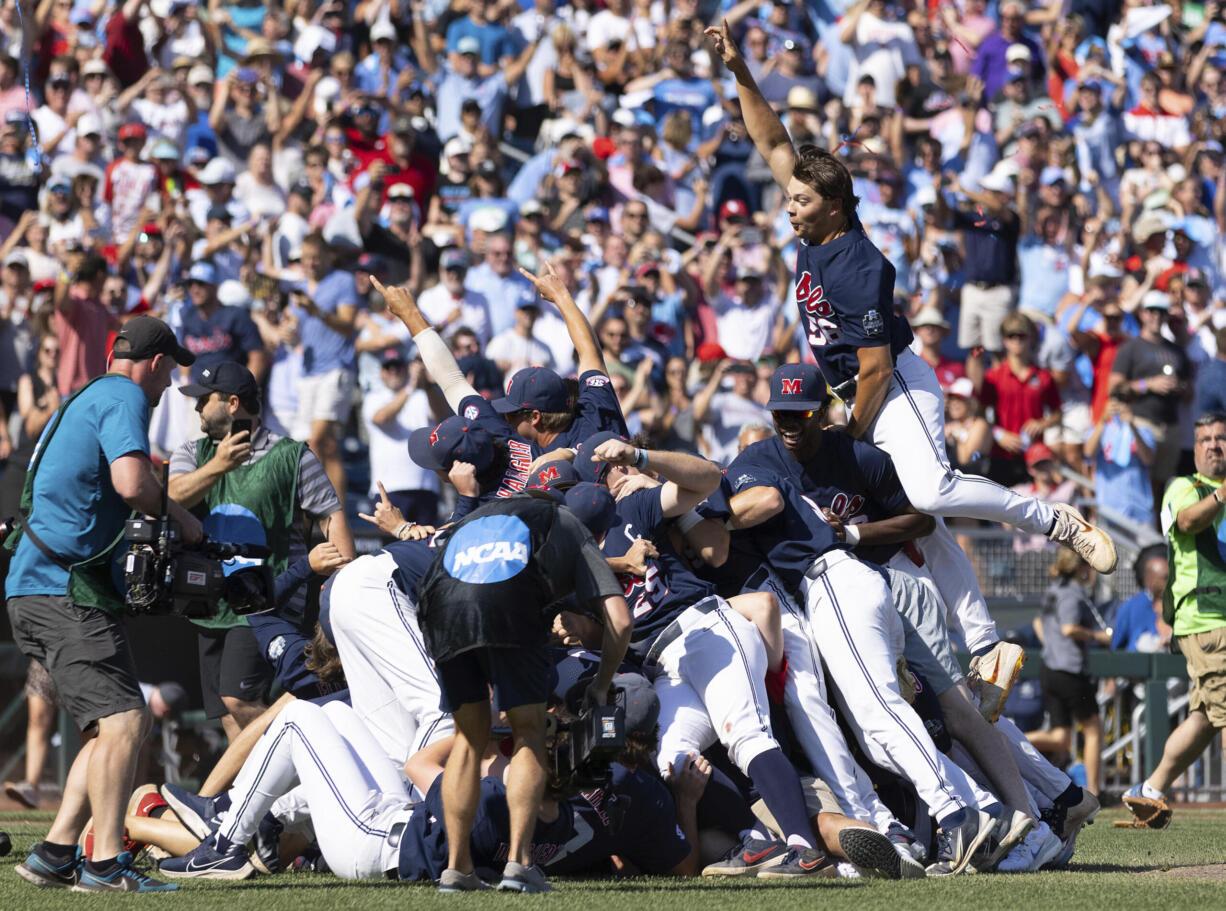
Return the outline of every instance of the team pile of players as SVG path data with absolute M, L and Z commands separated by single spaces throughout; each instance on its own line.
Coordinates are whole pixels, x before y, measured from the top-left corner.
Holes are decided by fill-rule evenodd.
M 539 487 L 565 503 L 590 531 L 622 584 L 635 624 L 616 698 L 626 711 L 628 742 L 605 784 L 582 790 L 551 781 L 533 839 L 532 859 L 545 874 L 606 872 L 790 878 L 864 875 L 903 878 L 1060 867 L 1069 864 L 1078 832 L 1097 812 L 1099 802 L 1044 759 L 999 711 L 1023 657 L 1017 647 L 998 642 L 980 653 L 965 676 L 949 644 L 959 614 L 947 606 L 916 542 L 932 534 L 936 520 L 911 506 L 890 455 L 828 423 L 829 391 L 817 367 L 782 365 L 770 381 L 774 434 L 748 441 L 726 471 L 694 454 L 640 449 L 630 441 L 593 332 L 561 282 L 548 269 L 533 281 L 567 321 L 579 360 L 578 388 L 544 368 L 524 368 L 512 378 L 506 397 L 491 404 L 473 390 L 406 290 L 379 288 L 407 327 L 455 415 L 412 436 L 408 453 L 420 465 L 445 473 L 459 493 L 453 522 L 489 500 Z M 375 516 L 397 541 L 340 569 L 323 587 L 319 629 L 306 654 L 327 695 L 311 701 L 285 697 L 239 736 L 197 795 L 172 784 L 135 793 L 127 821 L 127 836 L 160 856 L 160 876 L 239 879 L 287 868 L 329 870 L 340 877 L 438 881 L 448 862 L 441 779 L 453 732 L 416 618 L 417 587 L 435 555 L 434 529 L 409 523 L 386 501 Z M 571 718 L 599 660 L 602 628 L 584 603 L 551 604 L 556 644 L 553 699 L 559 718 Z M 491 736 L 472 839 L 475 869 L 492 876 L 508 858 L 504 747 Z

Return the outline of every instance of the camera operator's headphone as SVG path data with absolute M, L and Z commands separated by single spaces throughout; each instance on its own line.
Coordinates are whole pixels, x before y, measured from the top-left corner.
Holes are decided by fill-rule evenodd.
M 1134 579 L 1139 590 L 1144 590 L 1144 568 L 1148 561 L 1155 558 L 1167 559 L 1167 550 L 1165 544 L 1155 543 L 1142 548 L 1135 559 L 1133 566 Z

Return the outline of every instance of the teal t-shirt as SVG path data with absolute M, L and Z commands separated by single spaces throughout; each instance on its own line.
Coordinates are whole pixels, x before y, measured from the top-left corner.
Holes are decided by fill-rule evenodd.
M 148 429 L 151 408 L 143 390 L 128 378 L 116 375 L 94 383 L 69 404 L 70 410 L 50 440 L 40 439 L 36 452 L 47 445 L 34 481 L 30 525 L 45 545 L 70 563 L 94 557 L 118 535 L 131 510 L 111 485 L 110 464 L 128 453 L 149 454 Z M 5 588 L 8 596 L 67 593 L 68 576 L 23 535 L 11 562 Z

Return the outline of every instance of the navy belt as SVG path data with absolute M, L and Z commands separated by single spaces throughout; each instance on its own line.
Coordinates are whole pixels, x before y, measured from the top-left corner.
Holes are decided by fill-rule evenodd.
M 644 666 L 652 666 L 657 664 L 660 655 L 666 647 L 682 635 L 683 629 L 679 617 L 667 626 L 657 637 L 650 648 L 644 660 Z M 717 596 L 711 595 L 686 610 L 694 610 L 704 614 L 713 612 L 721 607 L 721 599 Z

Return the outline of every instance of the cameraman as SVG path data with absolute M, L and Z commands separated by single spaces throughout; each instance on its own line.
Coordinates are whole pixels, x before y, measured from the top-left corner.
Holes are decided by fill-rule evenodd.
M 633 623 L 620 586 L 586 527 L 570 510 L 561 508 L 548 493 L 528 491 L 483 505 L 453 527 L 419 586 L 419 619 L 429 656 L 435 661 L 445 709 L 452 711 L 457 734 L 443 778 L 443 807 L 449 839 L 448 869 L 440 877 L 440 892 L 475 891 L 485 887 L 475 874 L 469 837 L 480 797 L 480 763 L 491 728 L 490 686 L 512 729 L 514 745 L 506 780 L 510 823 L 508 860 L 499 889 L 538 893 L 551 890 L 539 869 L 531 866 L 531 840 L 545 784 L 545 705 L 550 689 L 547 606 L 573 593 L 578 604 L 600 610 L 604 620 L 600 665 L 586 693 L 587 701 L 606 704 L 611 681 L 629 642 Z M 566 498 L 589 496 L 604 515 L 603 530 L 614 522 L 613 497 L 592 485 L 576 485 Z
M 178 365 L 191 366 L 195 356 L 180 346 L 166 323 L 149 316 L 138 316 L 123 326 L 114 343 L 111 372 L 91 381 L 61 406 L 44 433 L 27 474 L 22 501 L 22 529 L 7 579 L 8 609 L 16 642 L 27 656 L 44 664 L 55 682 L 62 701 L 88 740 L 73 762 L 59 810 L 46 837 L 17 868 L 18 875 L 40 887 L 75 887 L 79 891 L 164 891 L 176 888 L 134 871 L 131 854 L 123 850 L 122 821 L 133 778 L 138 747 L 151 722 L 126 634 L 118 616 L 124 605 L 113 585 L 111 559 L 131 509 L 149 515 L 161 514 L 162 487 L 149 459 L 148 428 L 151 408 L 157 404 Z M 172 502 L 169 510 L 189 544 L 201 540 L 200 521 Z M 94 822 L 93 857 L 82 862 L 76 843 L 90 814 Z
M 236 362 L 224 362 L 201 372 L 198 380 L 178 391 L 195 399 L 205 439 L 184 442 L 170 458 L 170 495 L 177 503 L 203 517 L 205 531 L 213 538 L 268 547 L 272 573 L 281 574 L 292 561 L 307 554 L 303 515 L 313 521 L 346 562 L 354 557 L 353 541 L 339 499 L 320 462 L 304 442 L 278 437 L 260 424 L 260 389 L 251 371 Z M 273 669 L 261 653 L 248 622 L 223 604 L 216 617 L 192 620 L 200 627 L 198 643 L 201 679 L 206 711 L 210 718 L 220 718 L 230 740 L 262 712 Z M 299 614 L 305 606 L 305 593 L 296 595 Z

